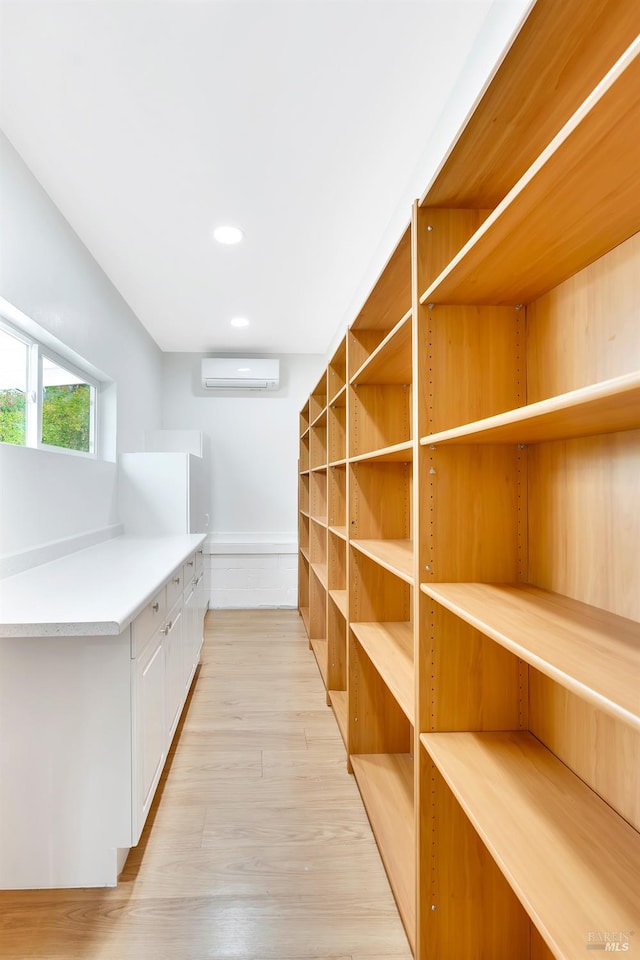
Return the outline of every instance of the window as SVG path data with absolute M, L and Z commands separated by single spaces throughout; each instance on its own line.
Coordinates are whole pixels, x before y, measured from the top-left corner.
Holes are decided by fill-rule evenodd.
M 0 328 L 0 441 L 25 446 L 27 420 L 26 411 L 28 360 L 29 347 L 26 343 L 10 334 L 4 329 Z
M 97 383 L 80 369 L 62 359 L 34 339 L 2 322 L 0 326 L 0 442 L 32 447 L 61 449 L 92 455 L 96 454 L 96 427 Z

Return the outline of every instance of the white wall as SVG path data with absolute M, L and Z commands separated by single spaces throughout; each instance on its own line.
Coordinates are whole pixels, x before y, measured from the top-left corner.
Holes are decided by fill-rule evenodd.
M 314 355 L 285 355 L 280 357 L 280 387 L 279 391 L 217 395 L 203 390 L 200 384 L 200 354 L 168 353 L 164 355 L 162 415 L 163 427 L 169 429 L 187 427 L 202 431 L 205 436 L 204 458 L 209 477 L 212 551 L 211 600 L 213 606 L 241 607 L 262 606 L 295 606 L 297 566 L 291 553 L 297 542 L 297 473 L 299 412 L 323 366 L 324 358 Z
M 0 295 L 117 384 L 117 446 L 119 451 L 143 449 L 143 431 L 160 426 L 161 352 L 4 136 L 0 136 Z M 76 536 L 117 521 L 115 464 L 88 460 L 68 455 L 0 445 L 0 555 L 26 550 L 50 541 Z

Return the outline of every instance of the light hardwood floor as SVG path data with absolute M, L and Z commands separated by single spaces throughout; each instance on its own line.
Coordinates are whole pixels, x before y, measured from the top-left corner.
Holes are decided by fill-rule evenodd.
M 0 892 L 0 959 L 5 960 L 126 960 L 325 960 L 411 960 L 407 942 L 353 777 L 346 773 L 345 751 L 297 611 L 217 611 L 208 615 L 202 664 L 140 845 L 131 852 L 117 889 Z

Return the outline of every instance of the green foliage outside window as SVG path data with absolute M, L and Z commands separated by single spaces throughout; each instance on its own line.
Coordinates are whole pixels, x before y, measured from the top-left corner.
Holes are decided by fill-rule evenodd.
M 18 445 L 24 445 L 26 441 L 26 414 L 25 395 L 23 391 L 16 389 L 1 389 L 0 394 L 0 442 Z
M 42 409 L 42 443 L 85 452 L 90 452 L 91 388 L 88 384 L 45 386 Z M 0 442 L 18 445 L 26 445 L 26 405 L 24 392 L 17 389 L 0 389 Z
M 90 452 L 90 417 L 91 387 L 87 384 L 73 384 L 45 387 L 44 391 L 42 411 L 42 443 L 85 452 Z

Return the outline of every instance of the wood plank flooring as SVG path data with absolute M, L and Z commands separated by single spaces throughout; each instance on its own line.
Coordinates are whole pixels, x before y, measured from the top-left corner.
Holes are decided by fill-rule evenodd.
M 354 780 L 347 774 L 344 748 L 297 611 L 216 611 L 208 615 L 202 664 L 141 841 L 130 855 L 117 889 L 0 892 L 0 959 L 9 960 L 331 960 L 411 960 L 411 954 Z

